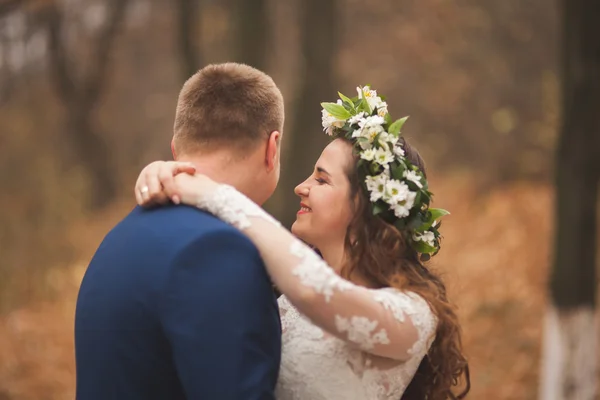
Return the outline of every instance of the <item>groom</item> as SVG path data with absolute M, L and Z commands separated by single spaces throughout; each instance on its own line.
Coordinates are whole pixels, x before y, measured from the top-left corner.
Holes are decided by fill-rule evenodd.
M 277 303 L 258 251 L 243 234 L 209 214 L 190 207 L 173 205 L 149 210 L 136 208 L 108 233 L 93 258 L 83 279 L 78 297 L 75 321 L 77 400 L 147 400 L 158 399 L 247 400 L 272 399 L 279 368 L 281 345 L 281 333 Z M 196 169 L 217 181 L 232 185 L 259 204 L 267 200 L 275 189 L 279 178 L 280 141 L 284 118 L 282 95 L 270 77 L 246 65 L 227 63 L 207 66 L 189 79 L 182 88 L 177 105 L 172 146 L 175 160 L 192 162 Z M 144 188 L 141 197 L 158 188 Z

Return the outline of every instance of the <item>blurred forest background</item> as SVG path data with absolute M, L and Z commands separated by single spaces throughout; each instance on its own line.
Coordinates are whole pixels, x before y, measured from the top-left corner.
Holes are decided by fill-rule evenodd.
M 543 318 L 553 254 L 554 210 L 553 164 L 560 123 L 560 13 L 558 1 L 389 0 L 0 0 L 0 400 L 69 399 L 74 397 L 73 315 L 78 286 L 87 263 L 106 232 L 134 206 L 133 184 L 142 167 L 153 160 L 171 158 L 169 146 L 178 91 L 185 80 L 200 67 L 212 62 L 243 61 L 266 71 L 273 77 L 287 99 L 282 181 L 266 208 L 289 226 L 299 205 L 291 189 L 308 175 L 327 139 L 320 126 L 320 102 L 335 99 L 337 90 L 351 95 L 357 86 L 368 83 L 388 98 L 392 116 L 411 115 L 403 133 L 415 143 L 427 161 L 436 204 L 453 212 L 445 221 L 443 249 L 432 265 L 443 272 L 463 323 L 465 347 L 472 366 L 472 399 L 537 399 L 541 366 Z

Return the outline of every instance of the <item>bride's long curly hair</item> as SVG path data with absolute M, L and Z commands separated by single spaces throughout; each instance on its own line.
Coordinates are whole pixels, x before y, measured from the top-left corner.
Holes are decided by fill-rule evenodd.
M 470 381 L 468 364 L 462 350 L 460 325 L 454 307 L 448 300 L 444 283 L 438 275 L 423 265 L 417 252 L 409 245 L 404 234 L 392 225 L 373 215 L 368 195 L 361 187 L 355 159 L 354 165 L 346 168 L 351 187 L 350 196 L 357 211 L 346 233 L 345 246 L 350 260 L 341 271 L 341 275 L 348 279 L 356 272 L 376 286 L 383 287 L 391 287 L 415 292 L 423 297 L 429 304 L 438 319 L 435 341 L 420 364 L 417 372 L 400 400 L 432 400 L 463 399 L 470 390 Z M 402 138 L 407 161 L 418 167 L 425 175 L 425 164 L 416 149 Z M 461 393 L 454 394 L 458 386 L 465 386 Z M 350 144 L 350 140 L 339 138 Z

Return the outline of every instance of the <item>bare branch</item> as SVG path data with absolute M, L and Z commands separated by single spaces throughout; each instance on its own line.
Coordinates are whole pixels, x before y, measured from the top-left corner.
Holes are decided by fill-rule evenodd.
M 29 0 L 0 0 L 0 17 L 10 13 L 25 5 L 28 1 Z
M 236 0 L 233 7 L 234 11 L 234 25 L 236 28 L 236 35 L 235 52 L 236 60 L 250 65 L 261 70 L 265 70 L 267 66 L 267 50 L 270 44 L 270 27 L 268 15 L 268 4 L 267 0 L 255 0 L 251 1 L 243 0 Z
M 110 59 L 110 53 L 112 49 L 115 38 L 124 19 L 127 6 L 130 2 L 127 0 L 112 0 L 110 3 L 110 12 L 104 27 L 98 35 L 95 54 L 90 73 L 87 76 L 84 86 L 84 98 L 91 104 L 97 102 L 100 96 L 102 87 L 105 83 Z
M 49 47 L 48 52 L 50 60 L 49 65 L 52 83 L 56 88 L 58 94 L 64 102 L 70 102 L 74 100 L 77 94 L 76 91 L 75 77 L 69 69 L 67 53 L 63 40 L 61 32 L 63 23 L 62 15 L 58 5 L 54 3 L 48 4 L 43 13 L 47 28 Z
M 182 67 L 184 81 L 195 73 L 201 66 L 201 57 L 194 38 L 198 37 L 199 28 L 198 15 L 199 0 L 178 0 L 178 21 L 179 31 L 178 29 L 179 38 L 178 43 L 179 43 L 182 60 Z

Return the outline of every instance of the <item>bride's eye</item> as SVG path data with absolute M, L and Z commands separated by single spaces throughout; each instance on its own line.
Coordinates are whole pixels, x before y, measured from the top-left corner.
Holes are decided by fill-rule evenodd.
M 327 183 L 324 179 L 320 178 L 315 178 L 315 179 L 319 184 L 323 184 Z

